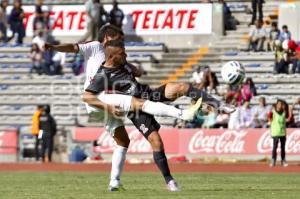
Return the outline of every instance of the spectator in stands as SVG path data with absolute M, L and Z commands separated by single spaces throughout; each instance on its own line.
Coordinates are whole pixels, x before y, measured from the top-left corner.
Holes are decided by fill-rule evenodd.
M 38 47 L 41 52 L 44 52 L 45 48 L 44 50 L 44 46 L 46 42 L 46 40 L 44 32 L 45 31 L 39 30 L 36 35 L 33 39 L 32 42 L 33 44 L 37 44 Z
M 97 28 L 99 17 L 99 0 L 87 0 L 87 3 L 86 1 L 85 5 L 87 16 L 87 24 L 86 31 L 87 31 L 80 40 L 80 42 L 83 42 L 86 41 L 90 36 L 93 41 L 97 39 L 97 35 L 98 27 Z
M 102 5 L 99 1 L 100 6 L 99 4 L 99 14 L 98 25 L 98 29 L 99 29 L 104 25 L 107 23 L 109 23 L 110 19 L 110 17 L 108 13 L 104 8 L 103 3 Z
M 223 4 L 223 9 L 224 25 L 224 30 L 236 30 L 236 25 L 240 24 L 239 23 L 234 17 L 235 16 L 232 16 L 230 9 L 227 4 L 224 0 L 219 0 L 219 3 L 222 4 Z
M 202 73 L 201 66 L 197 66 L 195 67 L 194 68 L 194 72 L 192 73 L 192 77 L 191 79 L 193 83 L 193 84 L 197 85 L 197 87 L 199 86 L 202 81 L 203 71 Z
M 241 109 L 240 118 L 241 116 L 240 123 L 241 121 L 240 127 L 243 128 L 250 128 L 254 127 L 253 125 L 254 117 L 253 110 L 251 106 L 250 105 L 249 101 L 244 101 L 244 103 Z
M 275 41 L 279 39 L 280 31 L 277 26 L 277 22 L 272 22 L 271 26 L 271 30 L 268 37 L 267 46 L 267 50 L 270 51 L 275 51 L 276 47 L 275 49 Z
M 198 111 L 198 112 L 192 121 L 186 122 L 185 127 L 186 128 L 199 128 L 203 125 L 204 121 L 204 115 L 202 111 Z M 192 100 L 191 103 L 193 105 L 197 102 L 194 100 Z
M 229 86 L 228 91 L 225 98 L 227 103 L 231 103 L 232 101 L 233 99 L 235 103 L 239 106 L 241 106 L 243 103 L 243 98 L 241 92 L 241 86 L 239 85 L 237 86 Z
M 276 42 L 275 60 L 275 65 L 274 72 L 277 73 L 288 73 L 289 64 L 290 62 L 288 52 L 283 49 L 282 44 L 278 39 Z
M 40 128 L 42 131 L 42 142 L 43 140 L 42 149 L 42 154 L 43 162 L 51 162 L 52 160 L 52 155 L 54 143 L 54 137 L 56 134 L 57 129 L 55 120 L 50 113 L 50 107 L 49 105 L 45 105 L 43 113 L 40 116 L 40 121 L 39 119 L 40 124 Z M 46 152 L 47 150 L 47 154 L 46 156 Z
M 293 71 L 300 74 L 300 45 L 298 45 L 295 50 L 295 53 L 293 57 L 292 58 L 296 61 L 292 64 L 294 64 L 293 67 Z
M 32 63 L 32 68 L 30 70 L 30 74 L 31 74 L 35 71 L 40 75 L 42 74 L 43 66 L 42 67 L 43 63 L 43 55 L 41 51 L 36 43 L 33 43 L 32 46 L 30 56 Z
M 65 63 L 66 57 L 66 53 L 62 52 L 55 52 L 54 56 L 52 57 L 52 61 L 53 63 L 51 69 L 51 75 L 62 75 L 63 73 L 63 67 Z M 55 45 L 59 45 L 59 42 L 55 44 Z
M 72 61 L 72 70 L 74 75 L 76 75 L 76 76 L 81 74 L 82 72 L 83 74 L 84 68 L 84 59 L 83 55 L 79 54 L 81 53 L 76 53 L 74 56 L 74 61 Z
M 264 0 L 252 0 L 252 19 L 250 24 L 248 25 L 253 25 L 257 19 L 257 9 L 258 7 L 259 16 L 258 20 L 261 22 L 263 22 L 263 6 Z
M 2 0 L 0 4 L 0 41 L 7 42 L 7 30 L 8 26 L 7 17 L 6 9 L 8 5 L 8 1 L 6 0 Z
M 243 101 L 250 101 L 252 97 L 257 95 L 257 93 L 255 85 L 252 79 L 252 78 L 248 77 L 250 78 L 247 78 L 245 83 L 243 85 L 241 90 L 241 94 L 243 99 Z
M 13 9 L 11 11 L 9 18 L 9 23 L 13 34 L 9 40 L 10 40 L 15 37 L 16 32 L 18 35 L 16 43 L 18 44 L 22 44 L 23 43 L 23 39 L 25 36 L 25 28 L 23 23 L 24 15 L 24 11 L 22 8 L 22 4 L 21 0 L 15 0 L 13 5 Z
M 238 104 L 235 98 L 233 100 L 232 98 L 231 104 L 235 106 L 236 106 L 236 110 L 232 113 L 230 114 L 228 124 L 228 129 L 240 129 L 241 127 L 241 108 Z
M 204 116 L 204 122 L 202 126 L 204 128 L 214 128 L 216 123 L 217 123 L 216 117 L 217 119 L 217 114 L 215 110 L 215 108 L 214 110 L 211 106 L 207 106 L 207 110 L 208 112 L 206 116 Z
M 288 26 L 287 25 L 283 25 L 282 27 L 282 31 L 281 31 L 279 36 L 279 40 L 282 42 L 286 40 L 291 40 L 291 33 L 288 29 Z
M 40 129 L 40 125 L 39 122 L 41 113 L 43 112 L 44 106 L 40 105 L 38 105 L 37 108 L 32 117 L 32 120 L 31 133 L 35 138 L 35 157 L 37 162 L 39 159 L 39 143 L 40 141 L 38 137 Z
M 281 165 L 286 167 L 288 165 L 286 161 L 285 154 L 286 133 L 286 116 L 287 114 L 285 108 L 285 102 L 282 100 L 278 99 L 271 112 L 269 112 L 268 117 L 270 124 L 271 131 L 271 135 L 273 139 L 273 140 L 272 161 L 270 165 L 272 167 L 276 166 L 277 154 L 277 149 L 279 141 L 280 141 L 281 149 Z
M 47 17 L 46 15 L 48 11 L 48 7 L 44 5 L 42 4 L 44 4 L 43 0 L 37 0 L 37 2 L 35 6 L 35 16 L 33 22 L 33 29 L 35 34 L 39 34 L 35 32 L 44 31 L 48 26 L 47 21 Z
M 291 105 L 292 106 L 288 105 L 288 103 L 284 100 L 283 99 L 286 115 L 286 127 L 290 128 L 294 128 L 295 126 L 295 122 L 293 112 L 293 106 Z
M 121 30 L 122 28 L 124 18 L 124 14 L 122 10 L 118 7 L 118 3 L 117 0 L 113 0 L 113 7 L 111 11 L 110 12 L 110 23 L 120 28 Z
M 291 73 L 300 73 L 300 45 L 296 45 L 298 44 L 293 40 L 289 40 L 288 42 L 288 46 L 289 56 L 291 57 L 289 57 L 293 66 L 292 65 Z
M 196 70 L 193 72 L 192 76 L 192 80 L 198 89 L 205 89 L 207 92 L 212 93 L 214 92 L 217 93 L 217 87 L 219 84 L 216 74 L 213 72 L 211 70 L 209 66 L 197 66 Z
M 270 112 L 271 108 L 271 107 L 266 104 L 266 100 L 265 97 L 260 97 L 259 100 L 259 106 L 258 104 L 255 108 L 254 106 L 254 120 L 253 127 L 256 128 L 267 128 L 268 126 L 268 113 Z
M 294 110 L 296 113 L 294 117 L 295 127 L 298 128 L 300 127 L 300 98 L 298 98 L 295 103 L 294 102 L 291 109 L 293 114 Z
M 265 28 L 262 27 L 262 22 L 258 20 L 256 20 L 255 23 L 255 28 L 250 30 L 249 35 L 249 39 L 248 50 L 259 51 L 263 51 L 264 43 L 267 36 L 267 34 Z

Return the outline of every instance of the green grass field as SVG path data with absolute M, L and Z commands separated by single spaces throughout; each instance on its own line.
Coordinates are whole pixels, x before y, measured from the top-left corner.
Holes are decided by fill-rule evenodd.
M 269 198 L 274 199 L 278 198 L 283 199 L 291 198 L 295 199 L 300 198 L 300 174 L 247 174 L 195 173 L 178 173 L 174 175 L 182 187 L 183 191 L 179 193 L 171 193 L 166 190 L 164 183 L 161 177 L 158 173 L 125 173 L 122 180 L 126 191 L 111 193 L 107 191 L 107 182 L 109 177 L 107 173 L 74 173 L 70 172 L 62 173 L 11 172 L 0 172 L 0 199 L 85 199 L 123 199 L 121 198 L 146 199 L 150 198 L 157 199 L 161 198 L 163 199 L 184 198 L 182 199 L 195 198 L 199 199 L 206 198 L 227 198 L 252 199 Z

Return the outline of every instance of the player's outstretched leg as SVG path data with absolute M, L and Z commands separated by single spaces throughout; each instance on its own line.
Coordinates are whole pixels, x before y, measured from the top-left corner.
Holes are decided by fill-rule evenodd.
M 211 95 L 210 95 L 203 90 L 201 90 L 193 86 L 192 84 L 188 83 L 168 83 L 165 85 L 165 89 L 164 93 L 165 97 L 166 98 L 170 100 L 175 100 L 180 97 L 183 96 L 191 97 L 192 99 L 197 100 L 202 97 L 203 102 L 214 107 L 214 108 L 220 110 L 218 111 L 223 111 L 227 113 L 231 113 L 235 111 L 235 107 L 231 105 L 227 104 L 220 100 L 219 100 Z
M 131 102 L 131 106 L 133 110 L 133 111 L 138 110 L 142 110 L 142 111 L 155 116 L 164 116 L 173 117 L 179 119 L 180 119 L 187 121 L 192 121 L 198 111 L 201 107 L 202 103 L 202 98 L 198 99 L 196 103 L 188 108 L 186 109 L 179 109 L 173 106 L 164 104 L 165 103 L 158 102 L 154 102 L 147 100 L 145 101 L 141 99 L 135 98 L 133 97 Z

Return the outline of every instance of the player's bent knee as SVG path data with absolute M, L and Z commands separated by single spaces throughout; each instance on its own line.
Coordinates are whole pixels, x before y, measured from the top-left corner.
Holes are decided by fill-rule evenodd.
M 115 132 L 113 137 L 117 144 L 117 145 L 122 146 L 128 148 L 129 144 L 130 144 L 130 140 L 126 131 L 125 127 L 123 126 L 117 128 L 116 127 Z
M 152 133 L 149 135 L 148 140 L 154 152 L 155 151 L 160 151 L 164 150 L 164 146 L 162 140 L 157 132 L 153 132 L 155 133 Z

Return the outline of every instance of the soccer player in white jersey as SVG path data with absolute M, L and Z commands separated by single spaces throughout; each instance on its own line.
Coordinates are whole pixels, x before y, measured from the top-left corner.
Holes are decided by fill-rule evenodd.
M 100 28 L 98 35 L 99 37 L 99 41 L 94 41 L 83 43 L 53 45 L 49 44 L 45 44 L 45 49 L 48 50 L 61 51 L 59 52 L 81 53 L 84 57 L 84 62 L 86 79 L 84 85 L 84 89 L 86 89 L 90 83 L 91 79 L 93 78 L 101 64 L 105 61 L 105 57 L 103 49 L 103 44 L 110 40 L 118 39 L 122 39 L 124 35 L 122 31 L 118 28 L 112 25 L 105 25 Z M 117 190 L 121 187 L 120 178 L 123 168 L 126 156 L 127 149 L 130 141 L 122 120 L 116 118 L 111 114 L 106 114 L 107 117 L 106 126 L 107 131 L 112 135 L 115 140 L 117 144 L 112 156 L 112 162 L 111 179 L 109 185 L 109 189 L 112 191 Z M 119 112 L 123 112 L 117 107 L 113 106 L 109 106 L 109 112 L 118 115 Z M 136 68 L 132 65 L 128 64 L 131 68 L 133 75 L 139 77 L 142 73 Z M 87 112 L 90 113 L 93 111 L 100 111 L 86 104 Z

